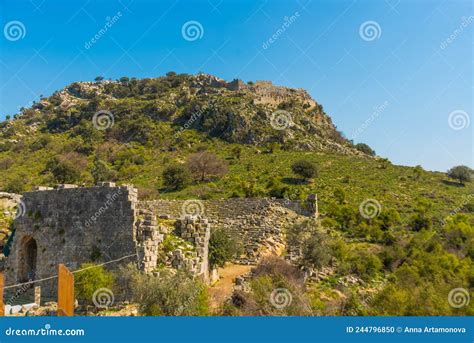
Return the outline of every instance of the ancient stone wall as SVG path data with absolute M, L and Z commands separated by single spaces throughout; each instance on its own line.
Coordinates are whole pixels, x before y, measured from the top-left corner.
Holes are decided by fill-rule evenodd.
M 64 264 L 72 270 L 76 270 L 85 262 L 109 262 L 128 256 L 122 262 L 108 266 L 115 268 L 121 263 L 135 262 L 146 273 L 156 272 L 162 245 L 167 234 L 178 235 L 183 243 L 192 244 L 192 249 L 178 248 L 166 257 L 165 265 L 178 269 L 184 269 L 207 280 L 209 264 L 208 255 L 210 232 L 211 227 L 225 230 L 232 234 L 242 246 L 243 254 L 237 257 L 235 262 L 253 264 L 266 254 L 281 252 L 284 242 L 283 238 L 284 228 L 303 218 L 317 216 L 317 201 L 314 195 L 305 201 L 294 201 L 270 198 L 205 200 L 171 200 L 137 201 L 137 190 L 131 186 L 116 186 L 112 183 L 103 183 L 99 186 L 86 188 L 73 185 L 61 185 L 54 189 L 39 186 L 36 191 L 24 193 L 21 199 L 21 212 L 13 223 L 13 237 L 10 253 L 5 264 L 6 285 L 10 285 L 25 281 L 41 279 L 56 275 L 58 264 Z M 41 284 L 45 294 L 54 293 L 56 288 L 56 279 Z M 159 224 L 157 217 L 164 220 Z
M 207 219 L 197 216 L 186 216 L 186 217 L 177 221 L 177 230 L 181 237 L 195 246 L 195 252 L 193 252 L 191 257 L 186 257 L 181 250 L 173 251 L 173 257 L 172 266 L 177 269 L 185 269 L 194 275 L 203 277 L 206 282 L 209 278 L 209 262 L 208 257 L 210 233 L 210 225 Z
M 138 260 L 140 269 L 146 273 L 150 273 L 154 271 L 158 262 L 158 252 L 159 246 L 163 241 L 165 232 L 165 228 L 157 224 L 156 217 L 151 211 L 144 209 L 138 209 L 138 216 L 135 224 L 136 230 L 136 237 Z
M 224 229 L 233 235 L 242 244 L 243 254 L 235 261 L 241 263 L 256 263 L 264 254 L 280 248 L 283 244 L 283 230 L 285 226 L 290 225 L 297 219 L 306 216 L 316 217 L 317 209 L 314 198 L 304 201 L 292 201 L 284 199 L 256 198 L 236 198 L 232 199 L 210 200 L 158 200 L 141 202 L 140 206 L 151 210 L 159 217 L 182 218 L 188 215 L 199 215 L 208 219 L 212 227 Z
M 13 226 L 15 232 L 11 252 L 6 261 L 5 270 L 7 285 L 31 279 L 38 279 L 48 277 L 57 274 L 58 264 L 62 263 L 72 270 L 77 269 L 82 263 L 92 261 L 103 262 L 112 260 L 136 253 L 134 225 L 137 196 L 136 190 L 130 186 L 115 187 L 111 184 L 105 184 L 101 186 L 88 188 L 76 188 L 72 185 L 66 185 L 53 190 L 44 190 L 25 193 L 22 198 L 24 206 L 24 213 L 15 220 Z M 41 284 L 46 292 L 53 292 L 57 283 L 55 279 L 48 285 Z

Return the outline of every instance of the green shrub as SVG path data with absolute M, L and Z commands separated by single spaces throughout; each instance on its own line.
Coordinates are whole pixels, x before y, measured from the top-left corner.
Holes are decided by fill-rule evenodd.
M 222 267 L 235 256 L 240 253 L 240 246 L 236 240 L 231 237 L 229 233 L 228 233 L 222 229 L 211 230 L 211 234 L 209 242 L 209 262 L 211 267 Z
M 313 314 L 310 302 L 304 291 L 303 277 L 301 271 L 280 258 L 266 258 L 256 267 L 252 278 L 249 283 L 250 289 L 249 293 L 236 291 L 232 296 L 231 303 L 233 308 L 227 308 L 224 314 L 245 315 L 247 316 L 252 315 L 277 315 L 298 316 L 309 315 Z
M 409 225 L 411 229 L 415 231 L 419 231 L 423 229 L 430 229 L 432 225 L 432 220 L 429 218 L 423 213 L 415 213 L 411 218 Z
M 381 211 L 380 215 L 378 217 L 381 223 L 380 224 L 380 228 L 383 230 L 387 230 L 391 227 L 399 224 L 399 223 L 401 219 L 399 214 L 397 210 L 391 208 L 387 210 Z
M 316 176 L 318 172 L 315 164 L 309 161 L 305 160 L 300 160 L 295 162 L 294 162 L 291 167 L 293 172 L 298 175 L 302 177 L 306 180 L 310 179 Z
M 379 258 L 375 255 L 366 251 L 362 251 L 353 254 L 349 259 L 348 263 L 349 262 L 352 272 L 356 273 L 358 276 L 367 281 L 373 278 L 377 272 L 379 272 L 382 267 L 382 263 Z
M 301 252 L 301 263 L 305 265 L 320 267 L 328 265 L 332 255 L 332 250 L 329 244 L 330 240 L 326 233 L 319 229 L 317 227 L 315 222 L 311 220 L 307 220 L 296 224 L 288 228 L 286 236 L 289 247 L 298 248 Z
M 115 181 L 117 177 L 117 172 L 110 167 L 106 162 L 99 159 L 95 159 L 93 167 L 91 173 L 94 179 L 95 183 L 103 181 Z
M 5 191 L 11 193 L 21 193 L 25 191 L 26 187 L 25 183 L 24 178 L 20 177 L 15 177 L 14 179 L 10 180 L 4 188 Z
M 159 277 L 149 276 L 143 276 L 143 280 L 139 284 L 139 288 L 135 288 L 134 295 L 134 300 L 139 303 L 141 314 L 149 316 L 204 316 L 209 315 L 209 297 L 206 286 L 202 281 L 192 278 L 183 272 L 179 272 L 173 275 L 160 275 Z
M 336 188 L 333 193 L 334 198 L 335 198 L 339 205 L 340 204 L 344 204 L 346 196 L 346 195 L 343 189 L 340 188 Z
M 101 288 L 105 288 L 112 289 L 114 280 L 114 277 L 112 273 L 105 270 L 103 266 L 98 265 L 94 263 L 85 263 L 80 266 L 80 269 L 86 269 L 76 273 L 74 285 L 75 285 L 75 292 L 77 299 L 81 300 L 87 303 L 91 303 L 93 299 L 94 292 Z
M 165 187 L 171 190 L 178 190 L 183 188 L 190 184 L 191 180 L 191 176 L 188 170 L 184 166 L 180 165 L 172 165 L 165 168 L 163 172 L 163 178 Z
M 364 143 L 359 143 L 355 145 L 355 147 L 357 150 L 362 152 L 370 156 L 375 156 L 376 153 L 375 152 L 370 146 Z

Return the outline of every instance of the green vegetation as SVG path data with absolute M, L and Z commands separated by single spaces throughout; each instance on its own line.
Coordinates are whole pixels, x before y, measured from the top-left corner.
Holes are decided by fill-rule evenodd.
M 86 303 L 92 303 L 94 299 L 94 293 L 101 288 L 105 288 L 112 289 L 114 280 L 114 277 L 112 273 L 105 270 L 103 266 L 97 265 L 93 263 L 85 263 L 80 266 L 80 269 L 85 269 L 75 274 L 74 286 L 75 290 L 75 296 L 80 300 Z
M 181 165 L 172 165 L 167 167 L 163 172 L 163 182 L 166 187 L 171 190 L 174 191 L 182 189 L 190 184 L 191 178 L 189 171 L 185 167 Z
M 194 279 L 181 271 L 175 274 L 161 273 L 159 277 L 146 275 L 138 271 L 135 266 L 130 264 L 120 269 L 117 273 L 116 291 L 119 295 L 123 295 L 140 305 L 140 314 L 150 316 L 205 316 L 210 314 L 209 309 L 209 298 L 206 285 L 197 279 Z
M 355 145 L 355 147 L 357 150 L 362 152 L 370 156 L 374 156 L 376 155 L 375 151 L 366 144 L 364 143 L 359 143 Z
M 305 315 L 311 315 L 315 314 L 312 310 L 304 289 L 303 275 L 300 270 L 280 258 L 269 258 L 264 260 L 256 267 L 253 278 L 250 282 L 250 293 L 240 291 L 234 292 L 231 303 L 223 307 L 223 315 L 284 315 L 288 316 Z
M 211 231 L 211 234 L 209 242 L 209 262 L 211 267 L 222 267 L 235 256 L 237 256 L 240 252 L 240 246 L 238 242 L 225 231 L 221 229 L 216 229 Z
M 307 160 L 299 160 L 295 162 L 294 162 L 291 167 L 293 172 L 298 175 L 302 177 L 306 180 L 308 180 L 316 176 L 317 174 L 317 169 L 315 165 L 311 162 Z
M 473 170 L 466 166 L 455 166 L 448 171 L 448 176 L 451 178 L 456 179 L 458 180 L 460 184 L 464 184 L 464 182 L 466 182 L 471 181 L 472 175 L 474 172 Z

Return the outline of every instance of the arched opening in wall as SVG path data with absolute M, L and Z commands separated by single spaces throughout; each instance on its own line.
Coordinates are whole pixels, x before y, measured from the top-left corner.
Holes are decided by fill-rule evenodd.
M 37 244 L 35 240 L 31 237 L 24 237 L 22 241 L 20 254 L 19 269 L 18 278 L 20 282 L 24 282 L 35 279 L 37 259 Z

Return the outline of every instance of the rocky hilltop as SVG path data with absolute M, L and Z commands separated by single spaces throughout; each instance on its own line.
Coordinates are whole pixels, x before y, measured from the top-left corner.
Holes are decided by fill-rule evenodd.
M 20 118 L 27 120 L 31 129 L 44 123 L 50 133 L 67 132 L 83 122 L 93 120 L 95 112 L 102 111 L 108 115 L 101 124 L 106 125 L 112 122 L 117 126 L 129 119 L 135 120 L 141 118 L 142 123 L 149 121 L 166 121 L 173 124 L 178 133 L 185 129 L 195 129 L 231 143 L 262 145 L 274 143 L 281 144 L 288 149 L 315 151 L 322 150 L 352 155 L 362 155 L 338 130 L 322 107 L 304 89 L 295 89 L 273 85 L 271 81 L 244 82 L 237 79 L 230 82 L 208 74 L 192 75 L 169 73 L 165 77 L 144 79 L 140 80 L 133 78 L 124 77 L 116 81 L 108 81 L 98 78 L 98 82 L 76 82 L 34 104 L 30 109 L 22 109 Z M 132 128 L 125 133 L 113 134 L 114 129 L 107 127 L 111 137 L 120 140 L 140 140 L 141 133 L 138 128 Z M 4 134 L 10 127 L 6 124 L 3 129 Z

